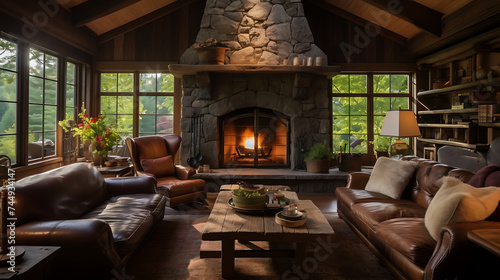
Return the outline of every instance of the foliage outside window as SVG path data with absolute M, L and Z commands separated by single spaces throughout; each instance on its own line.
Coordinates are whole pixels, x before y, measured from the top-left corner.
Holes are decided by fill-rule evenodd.
M 146 135 L 165 134 L 173 133 L 174 113 L 174 78 L 172 74 L 166 73 L 101 73 L 101 87 L 100 98 L 101 110 L 107 117 L 108 121 L 113 122 L 119 134 L 123 137 L 137 135 L 142 136 Z M 134 75 L 138 75 L 139 86 L 134 86 Z M 135 116 L 133 104 L 138 103 L 137 115 Z M 135 119 L 137 122 L 138 132 L 133 131 Z
M 101 73 L 101 99 L 100 103 L 102 112 L 106 115 L 108 121 L 116 130 L 121 137 L 132 136 L 133 130 L 133 107 L 134 77 L 134 73 Z
M 16 157 L 17 143 L 17 123 L 16 119 L 18 98 L 17 93 L 17 85 L 18 73 L 17 60 L 18 46 L 14 43 L 0 38 L 0 154 L 9 156 L 14 165 L 17 161 Z
M 408 109 L 410 92 L 409 91 L 409 74 L 345 74 L 336 76 L 332 80 L 332 120 L 333 127 L 332 132 L 333 146 L 333 150 L 337 152 L 344 151 L 358 153 L 370 153 L 368 142 L 373 139 L 374 151 L 387 151 L 391 142 L 391 138 L 379 136 L 380 130 L 384 120 L 387 110 Z M 373 124 L 373 128 L 368 126 L 369 122 Z
M 75 114 L 77 105 L 76 94 L 76 64 L 69 62 L 67 62 L 66 69 L 66 78 L 65 101 L 65 105 L 66 109 L 65 110 L 66 116 L 74 120 L 76 118 Z
M 173 95 L 174 87 L 174 78 L 172 74 L 162 73 L 140 73 L 140 87 L 139 106 L 139 136 L 161 134 L 169 134 L 173 133 L 173 125 L 174 119 L 173 115 L 174 111 L 174 99 Z M 142 95 L 142 93 L 152 93 L 155 95 Z
M 30 159 L 42 158 L 48 156 L 55 155 L 56 151 L 57 108 L 58 68 L 58 58 L 34 49 L 30 49 L 29 70 L 29 108 L 28 117 L 29 121 L 28 130 L 28 151 Z

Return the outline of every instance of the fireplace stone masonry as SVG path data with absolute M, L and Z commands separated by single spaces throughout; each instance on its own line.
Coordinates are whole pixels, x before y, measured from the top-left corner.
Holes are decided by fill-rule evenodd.
M 220 147 L 219 122 L 219 117 L 239 109 L 248 108 L 265 108 L 280 112 L 290 118 L 289 128 L 290 134 L 289 144 L 290 150 L 290 165 L 292 169 L 301 164 L 303 157 L 302 153 L 316 142 L 329 142 L 330 128 L 330 118 L 328 80 L 324 75 L 315 75 L 311 77 L 311 84 L 308 90 L 307 98 L 299 99 L 293 97 L 293 91 L 296 74 L 236 74 L 212 73 L 211 78 L 213 95 L 211 100 L 199 100 L 200 89 L 197 85 L 195 75 L 183 75 L 183 90 L 181 128 L 182 146 L 180 159 L 182 164 L 186 164 L 190 154 L 192 142 L 191 118 L 196 115 L 203 115 L 203 128 L 200 150 L 203 155 L 203 163 L 209 164 L 213 168 L 219 168 L 222 164 L 219 160 Z
M 204 42 L 209 38 L 213 38 L 230 46 L 231 50 L 226 51 L 225 64 L 238 64 L 291 65 L 294 57 L 298 57 L 302 60 L 308 57 L 321 57 L 326 64 L 327 58 L 325 53 L 314 44 L 314 40 L 300 0 L 207 0 L 199 32 L 196 39 L 197 44 Z M 193 44 L 183 55 L 180 62 L 184 64 L 198 64 L 197 54 Z
M 202 118 L 203 124 L 199 148 L 203 156 L 202 164 L 209 164 L 213 168 L 219 168 L 224 164 L 221 159 L 222 148 L 219 122 L 225 114 L 246 108 L 261 108 L 273 110 L 284 114 L 288 121 L 288 163 L 293 170 L 303 164 L 303 154 L 316 142 L 330 143 L 331 120 L 329 91 L 329 79 L 339 71 L 338 66 L 291 66 L 295 57 L 299 57 L 301 61 L 309 57 L 321 57 L 323 62 L 327 64 L 327 56 L 316 46 L 300 0 L 207 0 L 204 13 L 196 42 L 201 44 L 211 37 L 230 46 L 230 50 L 226 51 L 225 65 L 200 65 L 194 45 L 187 49 L 182 56 L 179 65 L 170 65 L 171 72 L 178 78 L 182 78 L 182 89 L 181 136 L 183 140 L 180 156 L 181 164 L 186 165 L 189 158 L 193 156 L 193 133 L 191 124 L 193 117 Z

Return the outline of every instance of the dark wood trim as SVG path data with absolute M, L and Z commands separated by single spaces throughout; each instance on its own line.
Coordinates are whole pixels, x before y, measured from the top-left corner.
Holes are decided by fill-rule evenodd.
M 73 25 L 78 27 L 97 19 L 101 18 L 112 13 L 127 7 L 141 0 L 108 0 L 104 1 L 100 0 L 89 0 L 71 8 Z
M 310 0 L 308 1 L 314 4 L 314 5 L 326 10 L 331 13 L 341 17 L 351 22 L 360 26 L 365 26 L 368 24 L 376 26 L 380 28 L 380 35 L 401 45 L 406 46 L 408 41 L 406 37 L 403 36 L 371 22 L 348 12 L 322 0 Z
M 441 19 L 443 14 L 426 6 L 425 6 L 414 1 L 406 0 L 400 0 L 396 1 L 390 0 L 361 0 L 389 13 L 394 16 L 402 19 L 415 25 L 420 28 L 437 36 L 440 36 L 442 31 L 442 23 Z
M 98 38 L 100 44 L 101 44 L 129 31 L 137 28 L 151 22 L 156 20 L 177 10 L 197 0 L 177 0 L 166 6 L 153 12 L 135 20 L 105 33 L 100 35 Z
M 387 73 L 394 72 L 413 72 L 417 70 L 417 65 L 413 63 L 340 63 L 339 65 L 342 73 L 349 72 L 383 72 Z
M 141 73 L 162 73 L 169 72 L 168 66 L 171 64 L 176 64 L 179 62 L 169 61 L 96 61 L 95 68 L 98 71 L 108 72 L 111 71 L 130 71 L 141 70 Z
M 88 54 L 96 54 L 98 50 L 98 44 L 96 35 L 87 32 L 74 27 L 70 20 L 71 16 L 69 12 L 57 4 L 53 1 L 38 1 L 19 0 L 15 1 L 0 1 L 0 29 L 8 33 L 13 34 L 24 40 L 29 41 L 54 50 L 62 49 L 59 45 L 63 42 Z M 83 60 L 79 57 L 72 57 L 90 64 L 89 60 Z M 63 56 L 71 56 L 65 54 Z M 40 5 L 47 5 L 43 7 Z
M 439 38 L 429 33 L 423 32 L 410 39 L 408 46 L 410 53 L 418 58 L 460 42 L 470 37 L 487 31 L 496 27 L 500 26 L 500 2 L 498 1 L 473 1 L 455 12 L 443 18 L 443 29 L 442 34 Z
M 471 50 L 475 52 L 473 48 L 479 44 L 487 43 L 500 37 L 500 27 L 496 28 L 486 32 L 463 41 L 457 44 L 437 52 L 431 54 L 418 60 L 416 64 L 431 64 L 442 61 L 448 61 L 448 57 L 449 58 L 456 56 L 460 56 L 465 53 L 471 53 Z

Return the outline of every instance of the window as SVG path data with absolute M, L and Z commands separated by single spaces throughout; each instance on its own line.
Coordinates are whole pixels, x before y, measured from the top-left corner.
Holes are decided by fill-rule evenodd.
M 140 73 L 140 80 L 139 113 L 139 136 L 161 134 L 169 134 L 173 133 L 173 124 L 174 120 L 173 116 L 174 104 L 174 99 L 173 95 L 174 87 L 174 79 L 173 75 L 164 73 L 155 73 L 151 74 L 147 73 Z M 144 93 L 153 93 L 153 95 L 147 95 Z
M 379 136 L 380 130 L 384 121 L 385 115 L 388 110 L 409 109 L 409 98 L 411 95 L 409 84 L 410 74 L 364 74 L 346 74 L 335 76 L 332 80 L 332 136 L 333 150 L 338 152 L 343 151 L 357 153 L 362 153 L 373 154 L 373 150 L 380 151 L 387 151 L 391 142 L 391 138 Z M 368 144 L 373 142 L 373 147 Z
M 101 73 L 101 103 L 101 110 L 105 115 L 107 120 L 115 128 L 122 138 L 133 135 L 133 109 L 134 77 L 134 73 Z
M 18 98 L 17 93 L 17 85 L 18 73 L 17 60 L 18 46 L 14 43 L 0 38 L 0 154 L 9 156 L 9 157 L 14 165 L 17 161 L 16 157 L 17 143 L 17 123 L 16 119 Z
M 70 62 L 67 62 L 66 67 L 66 80 L 65 103 L 65 111 L 66 117 L 76 119 L 77 106 L 76 93 L 76 65 Z
M 28 147 L 29 159 L 43 158 L 43 157 L 55 155 L 57 120 L 57 114 L 58 62 L 58 58 L 30 48 L 29 71 L 29 108 L 28 117 L 29 121 L 28 132 Z
M 137 135 L 142 136 L 146 135 L 165 134 L 174 133 L 174 76 L 168 73 L 101 73 L 100 102 L 101 110 L 117 129 L 118 133 L 123 137 Z M 139 81 L 139 85 L 135 87 L 134 83 L 135 77 Z M 134 104 L 138 104 L 138 108 L 134 110 Z M 136 126 L 134 126 L 134 120 L 137 120 Z M 134 131 L 134 127 L 137 127 L 137 131 Z

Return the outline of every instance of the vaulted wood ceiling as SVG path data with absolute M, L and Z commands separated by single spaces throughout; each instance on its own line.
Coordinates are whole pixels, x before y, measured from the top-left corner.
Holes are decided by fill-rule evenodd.
M 309 1 L 351 21 L 362 25 L 370 22 L 380 26 L 380 34 L 405 45 L 412 38 L 432 35 L 437 38 L 441 35 L 444 27 L 443 18 L 454 13 L 468 4 L 473 0 L 381 0 L 303 0 Z M 154 20 L 196 0 L 66 0 L 54 0 L 71 13 L 74 26 L 80 27 L 85 26 L 98 36 L 100 42 L 104 42 L 124 33 Z

